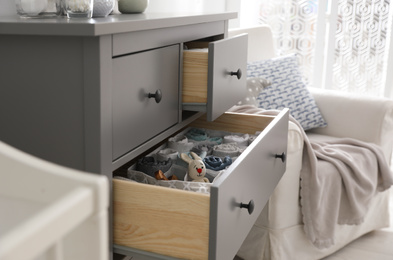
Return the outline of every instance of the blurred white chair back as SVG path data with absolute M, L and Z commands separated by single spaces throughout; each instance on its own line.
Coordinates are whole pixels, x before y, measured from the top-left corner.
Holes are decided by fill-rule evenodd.
M 242 28 L 230 29 L 227 36 L 232 37 L 244 33 L 248 33 L 248 62 L 263 60 L 272 58 L 276 56 L 276 50 L 274 44 L 273 36 L 271 28 L 267 25 L 258 25 L 254 27 Z
M 16 149 L 0 141 L 0 260 L 7 260 L 51 259 L 58 260 L 68 259 L 77 260 L 93 259 L 98 260 L 108 259 L 109 253 L 108 216 L 109 198 L 109 184 L 105 176 L 88 173 L 67 168 L 37 158 Z

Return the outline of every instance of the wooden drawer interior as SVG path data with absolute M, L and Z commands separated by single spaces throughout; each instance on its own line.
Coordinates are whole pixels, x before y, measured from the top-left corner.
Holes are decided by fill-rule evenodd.
M 208 73 L 208 48 L 209 42 L 202 41 L 204 42 L 192 42 L 183 44 L 188 48 L 183 51 L 183 79 L 182 98 L 182 102 L 187 103 L 207 103 Z
M 210 206 L 210 199 L 209 195 L 126 181 L 118 179 L 113 179 L 114 231 L 114 244 L 184 259 L 209 259 Z M 267 127 L 275 117 L 267 116 L 246 115 L 233 113 L 226 113 L 213 122 L 209 122 L 204 118 L 197 119 L 191 126 L 216 130 L 253 134 L 257 131 L 261 131 Z
M 200 111 L 207 112 L 207 119 L 212 122 L 239 101 L 246 96 L 247 45 L 247 35 L 240 35 L 235 37 L 207 42 L 206 41 L 185 43 L 183 53 L 182 97 L 183 110 Z

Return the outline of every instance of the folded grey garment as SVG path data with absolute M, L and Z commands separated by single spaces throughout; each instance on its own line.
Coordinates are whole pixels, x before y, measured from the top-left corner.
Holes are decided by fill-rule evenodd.
M 242 135 L 228 135 L 224 136 L 223 143 L 237 143 L 239 147 L 240 146 L 248 146 L 249 142 L 249 134 L 246 134 Z
M 214 156 L 223 157 L 227 156 L 231 157 L 235 157 L 241 154 L 241 150 L 237 145 L 236 143 L 222 143 L 224 144 L 217 145 L 213 147 L 213 154 Z
M 180 135 L 173 137 L 169 138 L 168 143 L 168 148 L 174 149 L 175 150 L 179 153 L 185 153 L 190 151 L 194 145 L 194 143 L 188 141 L 188 138 L 185 136 Z
M 166 161 L 170 158 L 174 163 L 176 161 L 178 157 L 178 153 L 177 150 L 170 148 L 166 148 L 157 152 L 156 157 L 158 162 L 159 161 Z
M 150 176 L 155 177 L 155 171 L 156 173 L 159 169 L 160 170 L 164 173 L 168 171 L 171 168 L 172 164 L 172 160 L 170 159 L 163 161 L 160 162 L 155 160 L 154 157 L 150 156 L 146 156 L 138 160 L 136 167 L 136 170 L 144 173 Z
M 213 151 L 213 148 L 214 144 L 204 143 L 199 143 L 201 144 L 196 144 L 191 150 L 191 151 L 196 153 L 197 155 L 201 157 L 202 152 L 206 152 L 206 155 L 211 155 Z

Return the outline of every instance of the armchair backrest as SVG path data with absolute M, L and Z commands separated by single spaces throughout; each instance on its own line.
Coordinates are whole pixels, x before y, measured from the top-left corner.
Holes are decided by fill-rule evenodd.
M 228 33 L 229 37 L 235 36 L 244 33 L 248 33 L 248 62 L 256 61 L 261 60 L 268 59 L 276 56 L 276 53 L 274 43 L 273 36 L 271 28 L 267 25 L 258 25 L 253 27 L 243 28 L 230 29 Z

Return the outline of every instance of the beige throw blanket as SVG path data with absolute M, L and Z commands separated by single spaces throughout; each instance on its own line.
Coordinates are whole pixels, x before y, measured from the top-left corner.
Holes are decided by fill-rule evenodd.
M 329 142 L 311 142 L 298 123 L 294 118 L 289 119 L 300 127 L 303 133 L 304 139 L 304 146 L 302 168 L 300 175 L 301 181 L 300 193 L 304 227 L 307 236 L 316 247 L 321 249 L 329 247 L 334 244 L 335 224 L 356 225 L 362 223 L 370 201 L 377 192 L 387 190 L 393 183 L 393 176 L 382 151 L 377 145 L 348 138 L 341 139 Z M 253 106 L 246 105 L 232 108 L 230 112 L 270 115 L 276 115 L 278 111 L 269 111 L 257 108 Z

